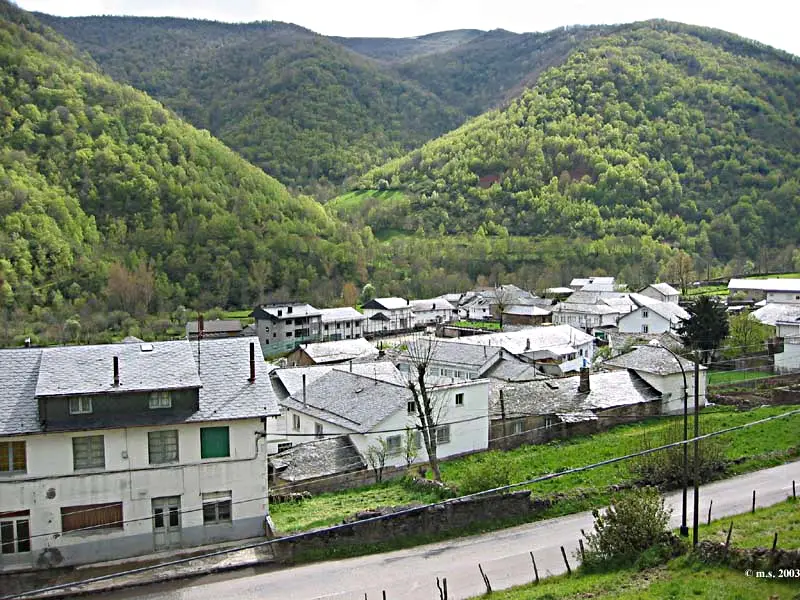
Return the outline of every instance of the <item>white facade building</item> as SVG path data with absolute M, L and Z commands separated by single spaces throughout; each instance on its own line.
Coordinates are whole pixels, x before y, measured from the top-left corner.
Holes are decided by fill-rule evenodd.
M 279 415 L 266 364 L 261 359 L 248 362 L 248 338 L 201 341 L 200 376 L 196 356 L 188 341 L 0 351 L 0 529 L 4 551 L 0 555 L 0 570 L 75 565 L 142 555 L 169 548 L 186 547 L 264 535 L 267 515 L 266 418 Z
M 395 297 L 374 298 L 362 306 L 363 315 L 368 319 L 364 322 L 364 334 L 386 333 L 408 330 L 414 328 L 414 318 L 411 306 L 406 299 Z
M 419 326 L 437 325 L 441 323 L 445 323 L 458 320 L 459 316 L 458 309 L 444 298 L 434 298 L 425 300 L 411 300 L 410 303 L 414 319 L 414 325 Z
M 339 308 L 332 308 L 318 309 L 321 316 L 321 341 L 325 342 L 342 340 L 357 339 L 363 335 L 363 325 L 367 318 L 352 307 L 341 307 Z
M 648 333 L 655 334 L 664 333 L 677 328 L 681 321 L 686 320 L 690 317 L 687 311 L 675 303 L 652 300 L 629 313 L 620 317 L 618 321 L 618 332 L 623 333 Z
M 677 304 L 680 298 L 680 292 L 667 283 L 656 283 L 648 286 L 639 292 L 640 294 L 659 301 Z

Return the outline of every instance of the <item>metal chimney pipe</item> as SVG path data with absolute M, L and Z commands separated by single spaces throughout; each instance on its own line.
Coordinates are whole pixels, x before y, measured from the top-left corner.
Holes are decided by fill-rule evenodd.
M 307 403 L 306 396 L 306 376 L 304 373 L 302 376 L 302 390 L 303 400 L 303 404 L 305 407 Z
M 250 373 L 249 382 L 254 383 L 256 379 L 255 364 L 255 346 L 254 342 L 250 342 Z
M 118 356 L 113 356 L 113 386 L 118 387 L 120 383 L 119 368 L 119 361 Z

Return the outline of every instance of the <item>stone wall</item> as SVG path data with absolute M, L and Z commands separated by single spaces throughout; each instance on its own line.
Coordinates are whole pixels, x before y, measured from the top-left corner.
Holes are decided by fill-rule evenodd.
M 382 542 L 397 538 L 411 538 L 422 535 L 463 529 L 476 523 L 521 518 L 529 515 L 533 507 L 528 490 L 514 493 L 482 496 L 470 499 L 456 500 L 438 506 L 412 508 L 388 515 L 381 519 L 374 519 L 375 513 L 363 514 L 364 519 L 344 524 L 333 530 L 313 531 L 291 540 L 275 542 L 274 549 L 276 559 L 281 562 L 291 562 L 293 558 L 308 552 L 329 550 Z
M 738 548 L 732 547 L 726 548 L 725 544 L 705 540 L 699 543 L 696 552 L 700 559 L 707 563 L 728 565 L 736 569 L 770 570 L 783 569 L 800 569 L 800 550 L 796 549 L 788 550 L 778 548 L 774 551 L 766 548 Z

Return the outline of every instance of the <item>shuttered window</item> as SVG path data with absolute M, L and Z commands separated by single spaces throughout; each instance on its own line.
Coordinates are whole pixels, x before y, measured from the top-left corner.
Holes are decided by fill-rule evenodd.
M 97 436 L 92 436 L 76 437 L 72 439 L 73 447 L 73 464 L 75 470 L 105 467 L 104 446 L 104 436 L 101 435 Z
M 201 428 L 200 432 L 201 440 L 201 458 L 217 458 L 230 456 L 229 441 L 229 428 L 227 427 L 209 427 Z
M 179 457 L 178 448 L 178 430 L 164 430 L 148 432 L 148 444 L 149 460 L 150 464 L 158 464 L 178 461 Z
M 123 529 L 123 511 L 121 502 L 113 503 L 65 507 L 61 507 L 62 532 L 67 532 L 79 530 L 110 529 Z
M 9 442 L 0 442 L 0 473 L 25 473 L 27 469 L 26 460 L 26 445 L 25 441 L 13 441 Z

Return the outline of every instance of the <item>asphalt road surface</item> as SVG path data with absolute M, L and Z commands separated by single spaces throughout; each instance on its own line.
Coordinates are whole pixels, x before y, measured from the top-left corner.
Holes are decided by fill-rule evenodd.
M 447 578 L 449 598 L 455 600 L 473 597 L 485 593 L 485 586 L 478 569 L 479 562 L 495 590 L 531 582 L 534 576 L 529 552 L 534 553 L 540 577 L 566 572 L 560 548 L 564 545 L 571 566 L 576 566 L 575 554 L 582 529 L 590 531 L 593 521 L 591 513 L 584 513 L 524 525 L 505 530 L 382 554 L 313 564 L 279 570 L 247 569 L 189 580 L 158 584 L 92 596 L 112 600 L 135 598 L 147 600 L 220 600 L 232 598 L 244 600 L 349 600 L 382 599 L 382 591 L 386 591 L 387 600 L 435 600 L 439 598 L 435 578 Z M 800 480 L 800 461 L 703 486 L 700 491 L 700 521 L 705 521 L 710 500 L 713 500 L 713 518 L 746 512 L 751 509 L 753 489 L 757 491 L 757 506 L 767 506 L 783 500 L 791 494 L 792 480 Z M 681 517 L 681 491 L 668 495 L 667 504 L 673 508 L 672 525 L 678 527 Z M 688 496 L 688 524 L 691 529 L 693 500 L 691 487 Z

